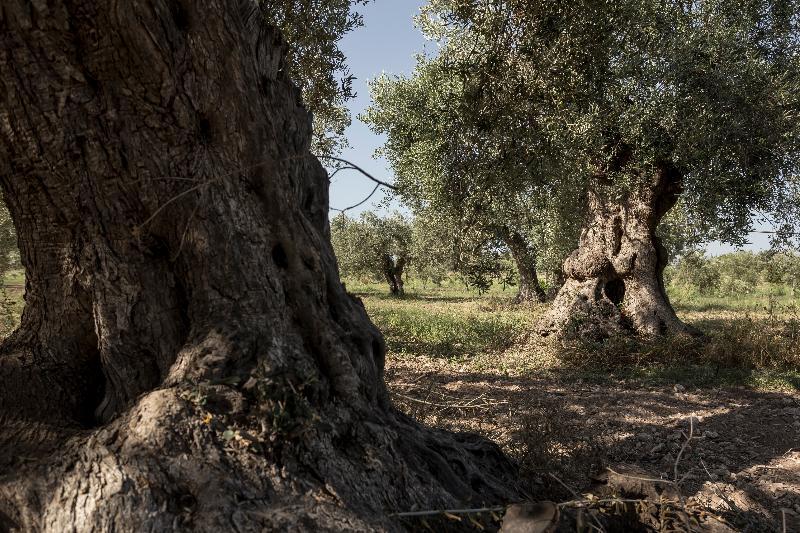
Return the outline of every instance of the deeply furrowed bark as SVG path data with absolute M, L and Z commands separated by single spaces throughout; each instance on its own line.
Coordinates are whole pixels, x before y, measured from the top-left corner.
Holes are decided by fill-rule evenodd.
M 327 180 L 322 167 L 309 155 L 310 121 L 284 71 L 279 36 L 264 25 L 252 2 L 156 0 L 27 3 L 20 0 L 5 3 L 0 11 L 0 180 L 17 230 L 26 279 L 26 304 L 21 326 L 0 348 L 0 528 L 30 531 L 302 530 L 391 528 L 387 511 L 501 501 L 513 496 L 513 468 L 496 446 L 477 438 L 427 430 L 391 409 L 383 382 L 384 343 L 359 302 L 343 290 L 329 242 Z
M 515 298 L 516 302 L 546 301 L 546 295 L 539 281 L 537 271 L 537 259 L 536 254 L 527 241 L 521 234 L 503 225 L 497 231 L 499 236 L 508 247 L 510 251 L 518 273 L 518 291 Z
M 695 330 L 679 320 L 670 304 L 663 282 L 663 271 L 667 263 L 666 252 L 656 235 L 656 229 L 661 219 L 676 204 L 680 190 L 680 175 L 665 164 L 620 202 L 603 197 L 597 190 L 589 193 L 589 220 L 581 234 L 579 246 L 564 262 L 565 282 L 548 313 L 541 320 L 537 328 L 542 335 L 577 336 L 600 339 L 613 335 L 634 333 L 646 336 L 668 334 L 696 334 Z

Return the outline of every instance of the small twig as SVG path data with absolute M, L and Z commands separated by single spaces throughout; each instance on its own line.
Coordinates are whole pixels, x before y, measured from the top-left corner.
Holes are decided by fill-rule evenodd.
M 172 262 L 175 262 L 180 255 L 187 235 L 192 222 L 200 206 L 199 202 L 193 209 L 193 210 L 187 221 L 186 225 L 180 239 L 178 249 L 171 259 Z
M 730 509 L 738 515 L 741 514 L 741 511 L 735 503 L 734 503 L 716 488 L 716 486 L 712 484 L 712 488 L 719 498 L 726 503 Z M 711 481 L 711 474 L 702 458 L 701 457 L 700 462 L 702 466 Z
M 686 449 L 693 437 L 694 433 L 694 415 L 689 417 L 689 421 L 690 425 L 689 434 L 681 448 L 676 458 L 674 466 L 674 482 L 677 483 L 678 479 L 678 470 L 681 459 Z
M 674 482 L 670 480 L 666 479 L 648 478 L 631 475 L 618 472 L 609 467 L 607 470 L 613 474 L 631 479 L 642 481 L 659 483 L 674 484 Z
M 551 477 L 561 485 L 568 491 L 577 499 L 581 499 L 581 496 L 574 490 L 556 476 L 552 472 L 548 472 L 548 475 Z M 589 513 L 590 518 L 594 521 L 599 531 L 603 532 L 605 531 L 602 525 L 596 517 L 591 513 Z
M 151 180 L 171 180 L 197 182 L 198 184 L 174 196 L 161 205 L 141 224 L 134 229 L 139 231 L 146 226 L 161 212 L 170 204 L 191 193 L 227 177 L 263 166 L 294 160 L 310 158 L 314 158 L 314 154 L 303 154 L 284 157 L 277 160 L 271 158 L 267 158 L 250 165 L 238 167 L 231 171 L 219 175 L 203 181 L 198 179 L 178 176 L 159 176 L 145 179 L 135 180 L 137 182 Z M 373 181 L 392 190 L 398 190 L 395 186 L 379 180 L 356 165 L 344 159 L 331 156 L 319 156 L 319 158 L 327 158 L 345 163 L 354 170 L 357 170 Z
M 559 507 L 584 507 L 592 505 L 611 503 L 649 503 L 652 501 L 648 499 L 631 499 L 617 498 L 595 499 L 595 500 L 583 498 L 559 503 L 556 505 Z M 669 502 L 669 499 L 664 501 Z
M 368 196 L 359 202 L 346 208 L 340 209 L 332 207 L 329 207 L 330 210 L 336 211 L 342 213 L 360 206 L 369 200 L 381 186 L 381 184 L 376 184 L 375 188 L 370 192 Z
M 427 401 L 407 396 L 397 392 L 394 392 L 393 394 L 407 400 L 417 402 L 419 403 L 436 407 L 451 408 L 484 408 L 496 405 L 500 405 L 508 403 L 507 401 L 501 401 L 494 403 L 486 403 L 479 405 L 471 405 L 470 403 L 464 404 L 445 404 Z
M 160 206 L 141 224 L 135 229 L 138 230 L 147 225 L 161 212 L 172 203 L 187 195 L 204 187 L 214 181 L 213 179 L 192 187 L 176 195 L 169 199 Z
M 343 170 L 357 170 L 353 167 L 348 165 L 336 168 L 333 172 L 329 174 L 329 181 L 331 181 L 337 173 Z
M 507 506 L 499 506 L 497 507 L 478 508 L 468 509 L 453 509 L 439 510 L 417 511 L 393 513 L 388 516 L 393 517 L 413 517 L 432 516 L 448 514 L 452 515 L 469 514 L 475 514 L 487 512 L 502 512 L 506 510 Z

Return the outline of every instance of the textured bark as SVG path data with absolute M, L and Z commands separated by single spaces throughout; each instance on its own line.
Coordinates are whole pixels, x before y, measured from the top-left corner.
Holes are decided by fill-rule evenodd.
M 513 467 L 495 445 L 483 440 L 425 429 L 392 409 L 383 382 L 385 344 L 358 300 L 344 292 L 329 241 L 327 181 L 324 170 L 309 153 L 310 119 L 283 70 L 281 41 L 249 1 L 28 2 L 12 0 L 0 8 L 0 180 L 17 230 L 26 279 L 26 305 L 21 326 L 0 348 L 0 528 L 25 531 L 312 530 L 392 528 L 387 512 L 412 508 L 494 503 L 513 497 Z
M 389 285 L 391 295 L 402 296 L 404 295 L 404 286 L 403 275 L 405 263 L 405 258 L 403 257 L 394 258 L 390 255 L 386 254 L 384 257 L 384 265 L 383 269 L 385 277 Z
M 518 291 L 515 298 L 516 302 L 546 301 L 546 295 L 539 281 L 537 271 L 537 257 L 535 251 L 520 233 L 504 226 L 498 229 L 499 236 L 508 247 L 510 251 L 518 273 Z
M 666 252 L 656 236 L 656 227 L 667 211 L 674 206 L 680 193 L 680 175 L 665 164 L 647 180 L 640 180 L 638 186 L 621 201 L 613 201 L 598 193 L 599 186 L 589 193 L 589 220 L 581 234 L 579 246 L 564 262 L 565 282 L 548 313 L 540 321 L 538 328 L 541 334 L 575 335 L 602 338 L 615 334 L 633 333 L 650 335 L 696 332 L 678 319 L 668 299 L 663 282 L 663 271 L 667 263 Z

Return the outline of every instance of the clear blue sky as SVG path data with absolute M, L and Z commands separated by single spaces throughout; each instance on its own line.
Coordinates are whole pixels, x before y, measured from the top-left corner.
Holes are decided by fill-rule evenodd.
M 384 138 L 375 134 L 364 124 L 357 119 L 358 114 L 368 107 L 370 102 L 367 82 L 384 72 L 391 74 L 410 74 L 415 64 L 415 55 L 426 50 L 432 53 L 436 48 L 436 43 L 426 42 L 419 30 L 414 25 L 413 18 L 426 2 L 422 0 L 375 0 L 366 6 L 360 6 L 364 19 L 364 26 L 347 35 L 339 45 L 346 55 L 352 73 L 356 78 L 353 85 L 358 96 L 348 104 L 354 120 L 346 132 L 351 148 L 344 152 L 343 157 L 357 164 L 378 178 L 389 182 L 393 181 L 391 170 L 385 160 L 373 158 L 374 151 L 383 144 Z M 373 183 L 352 170 L 338 173 L 330 187 L 330 206 L 337 208 L 343 208 L 354 204 L 365 198 L 374 187 Z M 752 234 L 749 239 L 751 243 L 745 249 L 762 250 L 769 247 L 768 236 L 764 234 Z M 353 216 L 367 209 L 375 210 L 377 205 L 385 196 L 380 192 L 375 194 L 369 202 L 349 212 Z M 734 250 L 731 246 L 713 243 L 707 247 L 709 253 L 716 255 Z
M 375 134 L 364 124 L 357 119 L 358 114 L 369 106 L 370 100 L 367 82 L 385 72 L 391 74 L 410 74 L 415 64 L 415 54 L 422 52 L 426 46 L 436 48 L 434 43 L 426 42 L 421 33 L 414 25 L 413 18 L 425 2 L 421 0 L 375 0 L 359 9 L 364 18 L 364 25 L 346 36 L 339 45 L 347 57 L 350 70 L 355 77 L 354 86 L 357 96 L 348 104 L 354 121 L 346 132 L 351 149 L 344 151 L 343 157 L 357 164 L 378 178 L 389 182 L 393 181 L 391 170 L 385 160 L 372 158 L 374 151 L 383 144 L 384 138 Z M 354 171 L 343 171 L 336 175 L 330 189 L 330 206 L 340 209 L 357 203 L 367 196 L 375 184 Z M 375 209 L 375 204 L 385 197 L 382 191 L 365 204 L 347 214 L 356 214 L 367 209 Z

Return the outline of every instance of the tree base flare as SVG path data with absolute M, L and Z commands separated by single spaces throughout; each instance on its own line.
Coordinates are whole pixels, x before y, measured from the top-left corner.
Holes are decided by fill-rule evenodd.
M 387 515 L 412 508 L 443 508 L 490 503 L 503 504 L 513 497 L 514 467 L 496 446 L 481 438 L 425 429 L 396 412 L 384 412 L 382 420 L 358 421 L 346 410 L 333 407 L 323 418 L 310 411 L 304 425 L 288 427 L 270 425 L 249 393 L 233 386 L 213 386 L 161 389 L 144 395 L 128 413 L 96 432 L 74 431 L 58 447 L 59 452 L 30 457 L 19 455 L 3 467 L 0 482 L 0 517 L 8 530 L 39 531 L 97 530 L 102 531 L 207 531 L 350 530 L 399 529 Z
M 327 174 L 309 151 L 312 122 L 284 68 L 282 39 L 251 0 L 165 3 L 141 0 L 119 9 L 111 2 L 46 2 L 4 11 L 0 36 L 8 61 L 0 62 L 6 106 L 0 106 L 0 181 L 19 235 L 21 261 L 26 270 L 26 305 L 20 327 L 0 349 L 0 530 L 45 531 L 171 531 L 358 530 L 393 529 L 388 513 L 411 508 L 506 502 L 515 495 L 513 465 L 489 441 L 426 429 L 392 410 L 383 379 L 385 343 L 362 307 L 341 285 L 330 241 Z
M 640 289 L 635 283 L 616 280 L 609 282 L 599 278 L 585 280 L 568 279 L 559 292 L 551 308 L 538 323 L 537 331 L 540 335 L 594 342 L 598 342 L 617 335 L 639 335 L 644 337 L 662 335 L 702 335 L 699 331 L 679 320 L 670 304 L 657 293 Z M 639 295 L 631 294 L 635 290 Z

